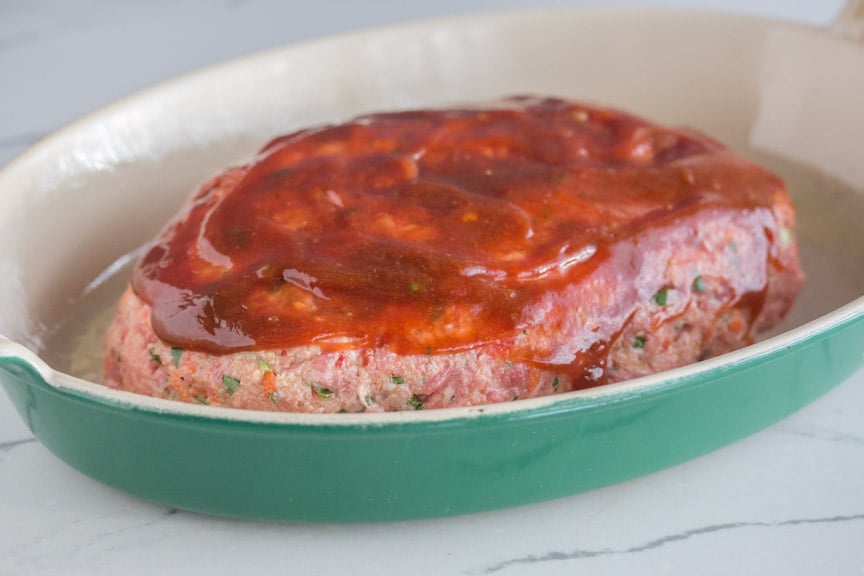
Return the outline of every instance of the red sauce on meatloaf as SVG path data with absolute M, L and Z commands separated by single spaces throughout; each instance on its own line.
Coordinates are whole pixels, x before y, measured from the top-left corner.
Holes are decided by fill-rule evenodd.
M 135 269 L 131 286 L 152 308 L 153 328 L 163 341 L 183 348 L 218 354 L 247 350 L 278 349 L 314 344 L 326 351 L 353 348 L 386 348 L 398 354 L 442 354 L 502 342 L 502 356 L 530 364 L 591 367 L 591 356 L 600 357 L 640 304 L 664 308 L 674 288 L 635 279 L 639 254 L 655 251 L 668 239 L 664 231 L 686 220 L 696 242 L 701 219 L 723 217 L 750 227 L 764 245 L 777 235 L 771 209 L 784 188 L 779 178 L 699 134 L 662 128 L 622 112 L 555 99 L 518 98 L 488 107 L 378 114 L 277 138 L 266 146 L 252 164 L 230 170 L 198 193 L 177 219 L 166 228 Z M 544 348 L 544 338 L 523 338 L 519 335 L 553 328 L 542 323 L 564 321 L 545 313 L 568 286 L 594 280 L 597 292 L 620 296 L 619 283 L 640 282 L 619 305 L 605 308 L 604 317 L 585 324 L 555 351 Z M 755 255 L 741 254 L 743 272 L 734 279 L 727 307 L 746 307 L 754 319 L 764 304 L 768 265 L 764 251 Z M 694 268 L 692 291 L 700 289 L 700 271 Z M 590 367 L 583 378 L 597 380 L 599 375 Z M 605 263 L 602 275 L 591 274 Z

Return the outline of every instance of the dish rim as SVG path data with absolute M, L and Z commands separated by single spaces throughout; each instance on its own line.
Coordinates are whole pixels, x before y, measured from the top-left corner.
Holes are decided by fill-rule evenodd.
M 566 413 L 612 404 L 693 384 L 700 378 L 767 358 L 840 327 L 864 316 L 864 299 L 864 295 L 808 322 L 735 351 L 681 367 L 622 382 L 537 398 L 465 407 L 372 413 L 322 414 L 263 411 L 191 404 L 118 390 L 52 368 L 40 356 L 23 345 L 0 336 L 0 364 L 16 364 L 33 372 L 48 386 L 60 392 L 83 397 L 114 408 L 211 420 L 289 426 L 361 427 L 452 422 L 488 417 L 534 417 L 540 414 Z M 316 45 L 425 28 L 458 24 L 462 26 L 488 21 L 490 16 L 501 22 L 527 16 L 538 18 L 564 14 L 588 17 L 594 14 L 628 14 L 699 15 L 760 23 L 828 35 L 830 29 L 760 16 L 699 9 L 596 6 L 592 7 L 552 7 L 481 12 L 392 23 L 288 43 L 213 63 L 154 84 L 113 101 L 46 135 L 0 167 L 0 190 L 15 171 L 27 174 L 29 161 L 49 153 L 52 148 L 65 149 L 78 135 L 85 134 L 105 118 L 159 97 L 164 93 L 241 67 L 272 60 L 287 52 Z
M 839 308 L 805 324 L 732 352 L 674 369 L 638 378 L 591 388 L 529 399 L 473 406 L 429 410 L 330 414 L 261 411 L 217 406 L 206 406 L 153 397 L 115 389 L 53 369 L 35 353 L 22 345 L 7 339 L 0 341 L 0 365 L 6 362 L 20 365 L 34 372 L 45 384 L 58 391 L 89 399 L 116 408 L 166 415 L 187 416 L 212 420 L 280 425 L 321 426 L 376 426 L 392 424 L 441 423 L 482 417 L 533 416 L 544 414 L 571 412 L 618 403 L 646 395 L 667 392 L 692 384 L 701 377 L 738 368 L 769 357 L 864 317 L 864 295 Z

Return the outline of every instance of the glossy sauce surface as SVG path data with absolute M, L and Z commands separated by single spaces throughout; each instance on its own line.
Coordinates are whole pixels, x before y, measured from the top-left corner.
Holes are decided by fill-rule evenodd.
M 401 354 L 433 354 L 468 349 L 523 333 L 532 321 L 527 311 L 549 293 L 581 281 L 607 259 L 614 246 L 708 209 L 754 211 L 771 206 L 772 195 L 783 184 L 770 173 L 743 160 L 702 135 L 662 128 L 620 112 L 552 99 L 510 99 L 489 107 L 374 114 L 344 124 L 302 131 L 271 141 L 251 164 L 232 169 L 203 188 L 163 232 L 133 272 L 133 289 L 153 307 L 153 325 L 161 339 L 178 346 L 216 353 L 318 344 L 322 349 L 385 347 Z M 749 298 L 758 302 L 759 289 Z

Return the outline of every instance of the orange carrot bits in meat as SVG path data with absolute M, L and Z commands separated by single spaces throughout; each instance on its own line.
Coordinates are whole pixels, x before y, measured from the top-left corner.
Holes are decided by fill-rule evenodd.
M 262 379 L 262 384 L 263 392 L 265 397 L 270 398 L 272 394 L 277 393 L 276 380 L 276 374 L 272 370 L 264 372 Z

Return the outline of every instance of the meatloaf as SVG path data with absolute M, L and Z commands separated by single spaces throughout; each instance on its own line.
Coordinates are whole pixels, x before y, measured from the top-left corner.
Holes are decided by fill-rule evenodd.
M 793 230 L 794 210 L 781 179 L 696 131 L 665 128 L 620 111 L 560 99 L 523 97 L 480 106 L 374 114 L 340 124 L 304 130 L 272 140 L 250 163 L 226 170 L 196 191 L 139 260 L 105 339 L 104 382 L 111 387 L 181 401 L 249 409 L 315 413 L 414 410 L 505 402 L 603 385 L 674 368 L 744 346 L 785 316 L 803 282 Z

